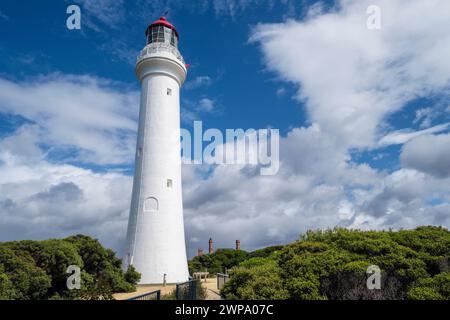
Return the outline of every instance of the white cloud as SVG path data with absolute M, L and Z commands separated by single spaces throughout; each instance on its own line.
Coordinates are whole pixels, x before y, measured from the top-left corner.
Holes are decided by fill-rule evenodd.
M 404 129 L 393 131 L 388 134 L 380 139 L 378 143 L 379 146 L 384 146 L 396 144 L 403 144 L 417 137 L 424 135 L 438 133 L 442 132 L 446 130 L 450 127 L 450 123 L 444 123 L 446 124 L 437 125 L 433 127 L 427 129 L 415 131 L 411 129 Z
M 216 99 L 211 98 L 207 97 L 204 97 L 199 100 L 195 102 L 190 100 L 183 100 L 181 111 L 181 121 L 188 125 L 192 125 L 193 121 L 200 120 L 202 115 L 207 114 L 211 115 L 212 114 L 219 114 L 222 110 L 218 104 Z
M 382 9 L 382 29 L 373 31 L 366 28 L 366 8 L 374 1 L 357 1 L 349 0 L 340 2 L 340 10 L 326 14 L 314 15 L 302 22 L 291 20 L 284 23 L 272 24 L 261 24 L 255 28 L 251 39 L 260 44 L 267 68 L 278 73 L 281 80 L 293 82 L 299 86 L 297 98 L 306 102 L 308 113 L 312 121 L 319 123 L 322 129 L 340 140 L 342 145 L 350 147 L 369 147 L 375 144 L 382 123 L 388 115 L 398 111 L 409 101 L 433 92 L 448 93 L 450 76 L 450 62 L 444 58 L 450 55 L 450 35 L 445 32 L 450 18 L 450 2 L 435 0 L 428 1 L 384 0 L 374 2 Z
M 283 87 L 279 88 L 278 88 L 276 92 L 276 95 L 279 97 L 281 97 L 285 95 L 286 93 L 286 89 Z
M 340 226 L 363 228 L 409 228 L 427 224 L 450 226 L 448 179 L 439 179 L 416 167 L 412 169 L 399 168 L 392 172 L 378 171 L 365 164 L 354 163 L 349 153 L 395 143 L 413 142 L 449 128 L 446 124 L 420 131 L 394 131 L 386 134 L 388 116 L 400 111 L 407 103 L 430 94 L 449 96 L 450 64 L 446 57 L 450 55 L 450 35 L 445 32 L 450 16 L 450 3 L 442 1 L 349 1 L 341 1 L 335 12 L 325 13 L 317 6 L 304 22 L 291 20 L 276 24 L 260 24 L 254 30 L 251 41 L 260 44 L 266 67 L 278 74 L 280 80 L 298 85 L 297 99 L 305 103 L 312 126 L 292 129 L 280 143 L 280 171 L 276 176 L 260 177 L 252 169 L 227 166 L 217 167 L 209 178 L 191 168 L 186 179 L 185 198 L 188 237 L 207 240 L 211 235 L 221 246 L 232 246 L 235 239 L 242 239 L 243 248 L 251 249 L 266 245 L 291 241 L 306 229 Z M 382 10 L 382 30 L 370 32 L 366 27 L 366 9 L 369 4 L 378 4 Z M 438 145 L 439 150 L 449 149 L 447 142 Z
M 419 173 L 413 184 L 410 180 L 406 187 L 417 185 L 416 198 L 404 196 L 404 187 L 393 188 L 396 180 L 385 174 L 377 172 L 366 165 L 353 163 L 347 149 L 339 144 L 337 140 L 322 130 L 318 123 L 309 127 L 292 129 L 280 142 L 280 172 L 274 176 L 260 176 L 258 168 L 233 166 L 207 167 L 183 166 L 186 232 L 189 252 L 194 255 L 197 248 L 212 235 L 218 247 L 232 247 L 235 239 L 240 239 L 244 249 L 253 249 L 267 245 L 292 241 L 307 229 L 340 226 L 379 227 L 410 227 L 419 222 L 448 224 L 445 214 L 446 202 L 433 209 L 423 205 L 424 196 L 435 196 L 450 202 L 442 193 L 447 184 L 422 184 L 432 178 Z M 100 238 L 104 244 L 121 251 L 128 215 L 132 178 L 119 172 L 97 173 L 71 165 L 54 164 L 48 161 L 47 156 L 39 147 L 43 137 L 51 136 L 48 119 L 76 135 L 78 131 L 72 128 L 86 127 L 95 133 L 95 125 L 80 115 L 76 117 L 62 116 L 54 110 L 50 92 L 65 97 L 75 98 L 72 92 L 90 92 L 100 100 L 92 100 L 86 105 L 98 105 L 104 119 L 122 119 L 99 125 L 111 129 L 110 139 L 115 140 L 122 134 L 116 127 L 126 127 L 134 116 L 116 116 L 117 101 L 129 101 L 110 87 L 97 86 L 97 79 L 81 83 L 78 77 L 60 77 L 63 86 L 57 86 L 59 90 L 47 90 L 49 80 L 35 85 L 11 83 L 4 80 L 11 97 L 3 101 L 11 102 L 13 96 L 16 113 L 31 119 L 34 123 L 23 125 L 13 134 L 0 140 L 0 232 L 3 240 L 30 238 L 38 239 L 84 233 Z M 396 208 L 395 212 L 388 221 L 385 214 Z M 82 103 L 79 109 L 89 113 L 89 108 Z M 35 100 L 48 103 L 39 104 L 28 102 Z M 52 139 L 58 145 L 62 140 Z M 69 107 L 69 114 L 76 112 Z M 412 207 L 415 212 L 407 213 Z M 4 110 L 13 110 L 11 106 Z
M 308 128 L 298 128 L 291 131 L 286 138 L 282 138 L 280 142 L 281 161 L 279 174 L 272 176 L 260 176 L 258 168 L 247 166 L 223 166 L 206 168 L 189 166 L 184 166 L 184 200 L 188 245 L 191 254 L 195 254 L 196 249 L 201 243 L 190 241 L 191 237 L 197 239 L 202 239 L 206 242 L 212 236 L 219 247 L 232 247 L 235 239 L 240 239 L 245 249 L 254 249 L 262 246 L 293 241 L 300 233 L 312 228 L 322 228 L 348 225 L 355 214 L 355 205 L 347 199 L 347 188 L 361 187 L 365 188 L 381 177 L 366 165 L 360 165 L 348 162 L 349 158 L 345 150 L 336 147 L 316 124 Z M 204 172 L 212 169 L 212 174 L 205 179 Z
M 120 164 L 132 162 L 135 147 L 136 121 L 138 110 L 138 93 L 126 88 L 120 89 L 118 84 L 90 76 L 72 76 L 56 74 L 51 76 L 33 79 L 28 81 L 12 81 L 0 78 L 0 112 L 20 116 L 36 124 L 39 129 L 35 131 L 40 141 L 58 149 L 75 152 L 70 153 L 71 160 L 87 163 L 104 164 Z
M 131 192 L 131 178 L 120 173 L 95 173 L 91 171 L 70 165 L 54 164 L 47 161 L 36 145 L 36 126 L 27 126 L 21 128 L 14 134 L 0 141 L 0 241 L 23 239 L 42 239 L 67 236 L 79 233 L 87 234 L 100 239 L 106 246 L 114 248 L 120 252 L 123 246 Z
M 185 88 L 188 90 L 195 89 L 197 88 L 211 85 L 212 81 L 212 79 L 208 76 L 198 76 L 191 80 L 190 80 L 184 84 L 183 88 Z
M 274 176 L 259 176 L 257 168 L 237 166 L 199 167 L 187 166 L 183 167 L 184 191 L 184 201 L 188 246 L 190 254 L 194 254 L 197 247 L 206 248 L 208 237 L 213 237 L 218 247 L 232 247 L 235 239 L 240 239 L 244 249 L 253 249 L 264 246 L 293 241 L 306 229 L 329 228 L 337 226 L 367 229 L 378 228 L 411 228 L 421 225 L 433 224 L 450 226 L 450 215 L 444 211 L 450 207 L 449 179 L 438 179 L 415 170 L 400 169 L 391 173 L 378 172 L 365 164 L 352 163 L 346 150 L 338 148 L 332 141 L 316 124 L 310 127 L 294 129 L 280 141 L 280 172 Z M 429 205 L 428 199 L 439 199 L 439 205 Z M 205 178 L 205 171 L 212 173 Z
M 208 98 L 201 98 L 198 104 L 197 110 L 201 112 L 203 112 L 210 113 L 214 111 L 216 107 L 216 103 L 215 100 Z
M 432 124 L 431 123 L 433 116 L 433 109 L 429 107 L 425 107 L 427 108 L 423 108 L 416 110 L 416 116 L 414 121 L 412 122 L 417 123 L 421 122 L 420 125 L 421 128 L 428 127 Z
M 447 167 L 439 159 L 446 159 L 447 138 L 430 134 L 417 137 L 417 133 L 393 132 L 386 135 L 382 129 L 387 116 L 401 109 L 406 102 L 429 93 L 445 94 L 448 89 L 450 36 L 446 31 L 450 13 L 450 3 L 442 1 L 377 1 L 382 8 L 383 24 L 381 32 L 370 32 L 365 27 L 367 1 L 342 1 L 343 9 L 329 14 L 316 10 L 304 22 L 290 21 L 278 24 L 260 24 L 251 39 L 260 42 L 267 66 L 277 72 L 281 80 L 292 82 L 300 87 L 297 98 L 306 102 L 311 126 L 292 129 L 280 142 L 280 170 L 276 176 L 260 176 L 258 168 L 233 166 L 205 167 L 183 166 L 186 235 L 191 255 L 212 236 L 218 247 L 233 247 L 235 239 L 241 239 L 243 250 L 292 241 L 305 229 L 341 226 L 365 228 L 407 228 L 425 224 L 449 225 L 450 196 L 448 189 Z M 137 111 L 137 92 L 116 89 L 113 84 L 90 77 L 72 77 L 60 76 L 57 81 L 44 78 L 40 83 L 0 81 L 0 104 L 2 111 L 23 116 L 35 123 L 24 126 L 13 135 L 1 141 L 0 175 L 1 235 L 5 238 L 47 237 L 83 232 L 97 236 L 118 248 L 126 227 L 132 179 L 119 173 L 96 173 L 70 165 L 50 164 L 37 146 L 42 141 L 50 141 L 60 149 L 67 144 L 85 152 L 92 159 L 101 163 L 129 163 L 134 153 L 134 130 Z M 350 153 L 355 148 L 376 147 L 380 136 L 392 143 L 403 143 L 411 139 L 402 150 L 402 164 L 406 167 L 389 172 L 375 170 L 366 164 L 353 162 Z M 204 96 L 206 109 L 214 109 L 214 100 Z M 234 6 L 230 12 L 239 12 L 233 2 L 224 2 L 227 7 Z M 419 157 L 423 153 L 431 155 L 426 159 Z M 201 104 L 193 104 L 192 113 Z
M 439 178 L 450 177 L 450 134 L 443 134 L 439 135 L 425 135 L 412 140 L 403 147 L 401 158 L 402 164 L 406 167 L 412 168 L 435 176 Z
M 386 177 L 381 183 L 377 184 L 367 196 L 362 204 L 358 208 L 359 213 L 358 218 L 353 222 L 352 226 L 356 227 L 373 228 L 408 228 L 423 225 L 442 225 L 448 227 L 450 224 L 450 215 L 448 214 L 450 206 L 450 195 L 448 191 L 449 179 L 437 179 L 431 176 L 415 170 L 405 169 L 400 169 Z
M 125 15 L 125 8 L 123 0 L 76 0 L 75 3 L 82 5 L 82 15 L 85 14 L 87 15 L 82 17 L 84 17 L 83 22 L 86 22 L 86 25 L 91 28 L 98 31 L 99 27 L 97 26 L 97 22 L 98 21 L 111 28 L 118 28 L 120 23 L 124 21 Z M 92 21 L 93 16 L 97 21 Z
M 16 128 L 15 132 L 0 140 L 0 241 L 19 239 L 41 239 L 66 236 L 78 233 L 86 234 L 99 238 L 104 244 L 121 252 L 125 235 L 131 192 L 132 178 L 118 171 L 99 173 L 68 164 L 71 160 L 84 163 L 107 164 L 126 164 L 132 161 L 135 146 L 136 116 L 138 104 L 137 93 L 112 82 L 88 76 L 71 76 L 59 74 L 20 82 L 0 79 L 0 113 L 23 117 L 28 121 Z

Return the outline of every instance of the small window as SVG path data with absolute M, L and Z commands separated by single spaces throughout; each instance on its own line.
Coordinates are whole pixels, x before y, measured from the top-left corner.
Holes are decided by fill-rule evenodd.
M 171 96 L 172 94 L 172 89 L 171 88 L 167 88 L 167 95 Z
M 141 158 L 142 152 L 142 148 L 138 148 L 137 154 L 139 158 L 140 156 Z
M 167 188 L 172 188 L 173 184 L 173 183 L 172 179 L 167 179 Z

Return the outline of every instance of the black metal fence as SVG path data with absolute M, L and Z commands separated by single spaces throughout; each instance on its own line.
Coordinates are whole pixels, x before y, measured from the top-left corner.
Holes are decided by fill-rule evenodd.
M 230 275 L 220 273 L 217 273 L 217 287 L 220 291 L 227 280 L 228 282 L 229 276 Z
M 201 298 L 200 294 L 201 286 L 201 285 L 198 280 L 190 280 L 190 281 L 182 283 L 176 285 L 176 299 L 179 300 L 200 300 Z
M 147 293 L 134 297 L 127 299 L 130 300 L 160 300 L 161 296 L 161 292 L 162 291 L 159 290 L 155 291 Z

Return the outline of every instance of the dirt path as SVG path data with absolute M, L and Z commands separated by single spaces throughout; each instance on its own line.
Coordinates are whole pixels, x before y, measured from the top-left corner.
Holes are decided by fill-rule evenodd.
M 114 299 L 119 300 L 126 300 L 140 295 L 158 290 L 161 290 L 161 296 L 166 295 L 172 293 L 176 289 L 176 285 L 168 285 L 164 286 L 158 285 L 138 285 L 136 291 L 131 293 L 118 293 L 113 295 Z M 220 290 L 217 289 L 217 278 L 215 277 L 213 278 L 207 278 L 206 281 L 202 280 L 201 283 L 202 286 L 207 289 L 207 295 L 206 300 L 221 300 L 220 294 Z
M 176 286 L 175 284 L 171 285 L 167 285 L 165 286 L 159 285 L 138 285 L 136 291 L 131 293 L 118 293 L 113 295 L 114 299 L 119 300 L 126 300 L 140 295 L 158 290 L 161 290 L 161 295 L 165 295 L 169 294 L 173 291 L 175 290 Z
M 207 278 L 206 282 L 202 281 L 202 286 L 207 289 L 207 295 L 206 300 L 221 300 L 220 294 L 220 290 L 218 290 L 217 285 L 217 279 L 216 277 L 214 278 Z

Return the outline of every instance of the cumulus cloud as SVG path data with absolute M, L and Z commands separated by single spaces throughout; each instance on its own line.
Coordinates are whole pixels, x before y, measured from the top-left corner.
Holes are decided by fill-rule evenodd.
M 280 142 L 280 170 L 275 176 L 261 176 L 256 167 L 248 166 L 227 165 L 214 167 L 198 167 L 186 165 L 184 169 L 184 200 L 188 246 L 190 253 L 194 255 L 196 246 L 202 246 L 197 239 L 208 239 L 211 235 L 220 247 L 232 247 L 235 239 L 240 239 L 245 249 L 254 249 L 262 246 L 288 242 L 296 239 L 300 233 L 312 228 L 323 228 L 337 226 L 349 226 L 355 214 L 355 204 L 347 198 L 348 188 L 362 187 L 366 188 L 379 178 L 379 174 L 366 165 L 352 163 L 345 150 L 332 143 L 330 138 L 320 130 L 318 124 L 307 128 L 298 128 L 291 131 Z M 205 171 L 210 173 L 205 179 Z
M 444 58 L 450 54 L 450 37 L 445 31 L 450 17 L 450 4 L 444 1 L 342 1 L 330 12 L 317 5 L 303 21 L 288 20 L 282 23 L 257 25 L 254 29 L 250 40 L 260 46 L 267 70 L 274 71 L 281 81 L 292 83 L 298 86 L 296 98 L 305 105 L 311 126 L 292 129 L 280 142 L 280 171 L 276 176 L 262 177 L 255 174 L 253 169 L 229 166 L 213 167 L 207 179 L 193 168 L 188 171 L 185 193 L 188 239 L 192 236 L 191 246 L 199 246 L 197 240 L 213 236 L 221 246 L 232 246 L 234 239 L 241 239 L 244 248 L 252 249 L 266 245 L 291 241 L 308 228 L 321 228 L 339 226 L 368 229 L 377 228 L 409 228 L 425 224 L 450 225 L 448 179 L 445 166 L 436 160 L 446 158 L 443 150 L 450 150 L 448 141 L 431 135 L 448 130 L 447 123 L 423 130 L 396 130 L 389 132 L 388 117 L 400 111 L 412 100 L 434 94 L 449 97 L 450 63 Z M 388 145 L 407 143 L 402 153 L 402 164 L 407 168 L 392 168 L 388 171 L 374 169 L 367 164 L 354 162 L 351 154 Z M 440 141 L 429 141 L 426 153 L 430 152 L 435 162 L 426 164 L 440 171 L 431 171 L 409 161 L 410 149 L 422 139 L 436 139 Z M 366 8 L 374 3 L 382 9 L 382 29 L 375 31 L 366 28 Z
M 305 103 L 310 125 L 291 129 L 280 141 L 280 170 L 275 176 L 260 176 L 252 166 L 183 166 L 185 220 L 188 248 L 191 255 L 212 236 L 219 247 L 232 247 L 236 239 L 241 239 L 243 249 L 253 249 L 268 245 L 289 242 L 307 229 L 339 226 L 359 228 L 408 228 L 426 224 L 449 225 L 450 196 L 448 189 L 450 182 L 448 163 L 448 134 L 432 135 L 442 132 L 443 127 L 434 127 L 427 131 L 387 131 L 386 118 L 416 98 L 430 94 L 448 95 L 450 39 L 447 31 L 450 9 L 448 1 L 376 1 L 382 10 L 383 23 L 380 31 L 366 30 L 366 9 L 369 1 L 347 0 L 330 13 L 317 6 L 304 21 L 291 20 L 276 24 L 259 24 L 252 33 L 252 41 L 260 45 L 266 67 L 278 74 L 280 80 L 298 85 L 297 99 Z M 75 148 L 83 157 L 68 153 L 80 161 L 84 159 L 98 163 L 130 163 L 134 152 L 138 94 L 92 77 L 59 76 L 58 82 L 45 77 L 38 83 L 0 80 L 0 112 L 21 116 L 30 121 L 0 143 L 0 207 L 0 234 L 4 238 L 40 238 L 83 232 L 99 237 L 106 244 L 118 248 L 125 232 L 132 178 L 119 172 L 98 173 L 71 165 L 51 162 L 49 153 L 40 146 L 41 141 L 49 141 L 58 150 Z M 352 153 L 379 147 L 379 140 L 383 145 L 406 142 L 401 155 L 401 167 L 388 170 L 378 170 L 352 158 Z M 205 96 L 206 112 L 214 100 Z M 199 103 L 195 102 L 188 111 L 198 112 Z
M 33 123 L 37 126 L 35 132 L 41 142 L 66 152 L 70 160 L 86 163 L 105 164 L 112 164 L 131 163 L 133 159 L 136 131 L 136 119 L 138 111 L 138 92 L 124 88 L 120 89 L 113 82 L 89 76 L 76 76 L 55 74 L 50 76 L 38 78 L 26 81 L 13 81 L 0 78 L 0 113 L 20 116 Z
M 97 172 L 86 168 L 93 164 L 97 166 L 110 165 L 130 166 L 134 155 L 138 101 L 136 91 L 119 84 L 89 76 L 74 76 L 57 74 L 25 81 L 13 81 L 0 78 L 0 112 L 2 116 L 16 117 L 23 120 L 15 123 L 14 131 L 0 138 L 0 241 L 20 239 L 41 239 L 67 236 L 78 233 L 87 234 L 100 239 L 104 244 L 122 252 L 130 201 L 132 177 L 117 170 L 104 170 Z
M 186 230 L 189 253 L 193 256 L 197 247 L 206 248 L 208 237 L 213 237 L 218 247 L 233 247 L 234 240 L 240 239 L 244 248 L 250 250 L 265 246 L 292 241 L 308 229 L 327 228 L 336 226 L 365 229 L 412 228 L 421 225 L 437 225 L 450 226 L 450 193 L 448 192 L 449 178 L 437 178 L 414 169 L 399 169 L 390 173 L 376 170 L 365 164 L 352 162 L 347 151 L 340 148 L 315 125 L 308 128 L 295 128 L 280 140 L 280 171 L 275 176 L 261 176 L 250 166 L 236 166 L 232 165 L 200 167 L 185 165 L 183 169 Z
M 201 115 L 210 114 L 208 115 L 219 114 L 222 110 L 221 106 L 218 103 L 216 99 L 204 96 L 197 101 L 187 100 L 183 100 L 182 104 L 181 113 L 181 120 L 184 124 L 188 125 L 192 125 L 193 121 L 201 120 Z
M 412 168 L 422 172 L 427 173 L 439 178 L 450 177 L 450 134 L 443 134 L 439 135 L 425 135 L 412 140 L 404 146 L 401 155 L 401 159 L 402 163 L 405 167 Z
M 340 9 L 327 13 L 314 15 L 303 21 L 290 20 L 284 23 L 258 25 L 254 30 L 251 40 L 261 46 L 267 68 L 278 73 L 281 80 L 295 83 L 299 87 L 297 98 L 306 103 L 308 113 L 312 121 L 320 124 L 323 130 L 339 138 L 342 144 L 351 147 L 365 147 L 375 145 L 381 124 L 387 116 L 400 110 L 407 102 L 434 92 L 449 92 L 450 64 L 445 57 L 450 55 L 450 35 L 444 31 L 450 18 L 450 3 L 438 0 L 426 1 L 382 1 L 339 1 Z M 366 26 L 366 8 L 374 3 L 381 8 L 382 18 L 382 30 L 369 30 Z
M 131 192 L 131 178 L 118 172 L 98 173 L 71 165 L 50 163 L 33 143 L 26 140 L 33 135 L 34 127 L 22 128 L 15 134 L 0 141 L 0 241 L 19 239 L 42 239 L 67 236 L 78 233 L 86 234 L 100 239 L 104 244 L 121 252 L 125 235 Z M 32 159 L 28 158 L 30 151 L 25 148 L 16 148 L 22 142 L 32 147 Z
M 370 226 L 400 228 L 431 224 L 448 226 L 450 222 L 450 215 L 448 211 L 444 215 L 444 211 L 449 208 L 450 195 L 448 189 L 449 179 L 438 179 L 434 177 L 412 169 L 400 169 L 385 177 L 382 182 L 373 188 L 359 208 L 359 221 L 354 222 L 354 226 L 359 226 L 359 222 L 363 221 Z

